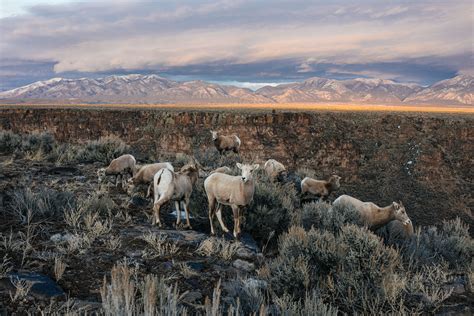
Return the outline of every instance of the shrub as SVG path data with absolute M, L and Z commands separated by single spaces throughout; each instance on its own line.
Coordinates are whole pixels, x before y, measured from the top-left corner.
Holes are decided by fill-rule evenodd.
M 334 207 L 324 202 L 311 202 L 303 205 L 301 209 L 297 210 L 297 213 L 293 220 L 293 224 L 301 226 L 308 230 L 312 227 L 322 230 L 327 230 L 334 233 L 338 233 L 343 226 L 347 224 L 351 224 L 364 225 L 357 211 L 353 208 L 349 206 L 342 206 Z
M 101 137 L 99 140 L 91 141 L 87 142 L 84 146 L 80 148 L 77 154 L 76 160 L 80 162 L 94 162 L 98 161 L 104 163 L 109 163 L 112 159 L 116 158 L 124 153 L 129 150 L 129 146 L 124 143 L 121 139 L 115 136 L 109 136 L 105 137 Z
M 321 292 L 323 296 L 330 299 L 331 304 L 339 307 L 342 311 L 350 313 L 361 312 L 380 313 L 388 311 L 395 312 L 394 308 L 402 299 L 402 292 L 405 287 L 405 278 L 398 273 L 401 268 L 399 253 L 394 249 L 383 245 L 382 240 L 366 229 L 353 225 L 345 225 L 337 235 L 330 231 L 311 229 L 307 232 L 301 227 L 291 227 L 288 232 L 282 235 L 279 240 L 279 255 L 269 265 L 269 273 L 267 277 L 274 292 L 279 296 L 289 294 L 294 300 L 304 296 L 308 291 L 317 290 Z
M 288 295 L 284 295 L 284 296 L 275 300 L 279 310 L 279 314 L 284 315 L 293 315 L 304 316 L 308 315 L 321 316 L 338 316 L 338 308 L 333 306 L 329 304 L 324 303 L 323 299 L 318 295 L 316 291 L 312 291 L 311 294 L 306 294 L 303 299 L 299 300 L 295 302 L 292 297 Z
M 469 226 L 465 224 L 458 218 L 454 220 L 444 221 L 440 228 L 432 226 L 424 228 L 418 232 L 410 239 L 403 244 L 401 248 L 402 254 L 406 262 L 411 266 L 420 267 L 424 265 L 438 264 L 444 261 L 448 263 L 451 268 L 465 271 L 472 264 L 474 256 L 474 240 L 469 233 Z
M 21 137 L 17 134 L 14 133 L 10 131 L 2 131 L 4 130 L 0 131 L 0 152 L 8 154 L 14 153 L 16 149 L 20 147 L 21 141 Z
M 30 188 L 17 191 L 14 193 L 10 207 L 12 212 L 21 223 L 25 223 L 28 217 L 31 215 L 30 219 L 34 218 L 39 219 L 51 218 L 62 219 L 65 211 L 70 208 L 74 207 L 75 201 L 72 192 L 63 192 L 47 189 L 43 189 L 37 193 L 34 193 Z
M 295 206 L 298 202 L 297 193 L 291 183 L 283 184 L 271 181 L 265 175 L 261 175 L 256 180 L 256 184 L 253 202 L 244 213 L 245 217 L 243 224 L 243 229 L 251 234 L 255 239 L 261 245 L 268 241 L 269 237 L 273 235 L 277 237 L 288 229 L 290 223 L 290 219 L 294 216 Z
M 48 132 L 42 132 L 40 133 L 33 133 L 25 135 L 22 140 L 21 149 L 24 152 L 31 153 L 35 153 L 40 152 L 44 154 L 50 153 L 56 145 L 56 142 L 53 135 Z

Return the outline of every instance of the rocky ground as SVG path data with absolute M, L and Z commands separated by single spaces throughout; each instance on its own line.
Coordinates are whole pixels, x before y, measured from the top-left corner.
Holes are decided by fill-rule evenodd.
M 104 278 L 110 274 L 110 270 L 116 262 L 126 260 L 130 266 L 138 266 L 140 274 L 152 274 L 164 277 L 168 283 L 177 284 L 181 293 L 185 293 L 182 299 L 192 309 L 199 309 L 206 297 L 212 297 L 212 291 L 219 280 L 225 282 L 246 275 L 253 275 L 263 259 L 260 249 L 249 234 L 245 234 L 238 243 L 227 236 L 210 237 L 206 218 L 196 218 L 196 213 L 192 212 L 192 223 L 194 230 L 175 229 L 175 219 L 169 206 L 162 211 L 162 219 L 166 228 L 160 229 L 151 225 L 148 214 L 151 209 L 151 200 L 144 199 L 139 192 L 131 198 L 122 188 L 110 185 L 98 191 L 98 185 L 95 175 L 98 164 L 81 164 L 74 166 L 57 166 L 53 163 L 32 161 L 25 159 L 12 160 L 12 156 L 1 156 L 0 180 L 1 196 L 0 204 L 7 212 L 1 212 L 0 236 L 3 243 L 13 243 L 7 253 L 11 259 L 12 273 L 27 273 L 18 277 L 38 281 L 42 286 L 33 287 L 28 295 L 12 302 L 9 294 L 16 289 L 5 278 L 0 284 L 0 296 L 4 312 L 9 314 L 15 311 L 19 314 L 48 306 L 50 296 L 57 296 L 58 301 L 69 297 L 77 305 L 94 309 L 101 298 L 100 291 Z M 21 222 L 18 217 L 8 215 L 15 193 L 29 187 L 33 193 L 46 189 L 70 192 L 77 204 L 93 201 L 91 209 L 87 210 L 95 222 L 86 224 L 87 217 L 80 217 L 84 222 L 75 227 L 61 218 L 33 218 L 29 223 Z M 59 258 L 67 266 L 59 281 L 55 271 L 55 258 Z M 25 236 L 27 230 L 32 230 L 32 236 Z M 0 252 L 5 253 L 5 246 Z

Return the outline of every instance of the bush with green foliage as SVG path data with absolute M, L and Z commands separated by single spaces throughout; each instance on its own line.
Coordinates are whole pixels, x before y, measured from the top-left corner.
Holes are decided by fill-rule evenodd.
M 245 218 L 243 225 L 243 230 L 250 233 L 256 241 L 262 245 L 266 243 L 271 236 L 278 236 L 287 230 L 294 215 L 295 211 L 295 205 L 299 203 L 296 191 L 291 183 L 284 184 L 272 181 L 265 175 L 261 173 L 256 180 L 255 191 L 252 204 L 246 210 L 244 214 Z
M 106 137 L 102 137 L 97 140 L 90 141 L 83 145 L 79 150 L 76 157 L 77 161 L 82 162 L 94 162 L 98 161 L 103 163 L 107 163 L 123 154 L 129 150 L 129 146 L 126 144 L 119 138 L 115 136 L 108 136 Z
M 22 140 L 20 135 L 16 134 L 11 131 L 7 131 L 1 130 L 0 133 L 0 152 L 8 154 L 12 154 L 13 153 L 20 147 L 21 143 Z

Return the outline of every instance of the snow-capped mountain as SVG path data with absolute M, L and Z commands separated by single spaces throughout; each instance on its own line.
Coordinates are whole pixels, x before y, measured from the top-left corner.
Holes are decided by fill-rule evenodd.
M 456 104 L 456 103 L 472 105 L 474 104 L 474 76 L 460 75 L 453 78 L 438 82 L 416 93 L 409 95 L 405 100 L 405 102 L 430 103 L 436 102 L 436 104 Z
M 436 83 L 428 87 L 424 87 L 414 84 L 398 83 L 390 80 L 360 78 L 347 80 L 339 80 L 320 78 L 310 78 L 301 82 L 264 87 L 254 91 L 244 88 L 216 84 L 200 81 L 177 82 L 155 75 L 135 75 L 111 76 L 98 79 L 83 78 L 79 79 L 72 79 L 54 78 L 49 80 L 36 82 L 29 85 L 0 93 L 0 99 L 53 100 L 57 101 L 66 100 L 73 100 L 78 102 L 129 103 L 137 102 L 160 103 L 190 102 L 195 103 L 221 102 L 234 103 L 244 102 L 253 103 L 259 103 L 318 102 L 353 102 L 397 104 L 454 104 L 472 105 L 474 98 L 474 77 L 463 75 Z

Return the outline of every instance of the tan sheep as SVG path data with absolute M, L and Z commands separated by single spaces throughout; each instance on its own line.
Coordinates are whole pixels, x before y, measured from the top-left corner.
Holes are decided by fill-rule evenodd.
M 353 197 L 346 195 L 341 195 L 332 204 L 333 208 L 344 206 L 352 207 L 360 214 L 361 218 L 367 225 L 369 229 L 374 230 L 384 226 L 390 222 L 396 220 L 402 222 L 404 226 L 412 224 L 405 210 L 405 208 L 401 202 L 398 203 L 394 202 L 385 207 L 380 207 L 371 202 L 363 202 Z
M 323 180 L 318 180 L 306 177 L 301 181 L 301 195 L 308 194 L 308 193 L 316 196 L 320 197 L 320 200 L 326 200 L 332 192 L 338 190 L 340 187 L 340 181 L 341 177 L 337 175 L 332 175 L 327 181 Z
M 237 167 L 241 170 L 241 176 L 233 176 L 221 173 L 215 173 L 211 175 L 204 181 L 204 185 L 208 200 L 209 206 L 209 217 L 211 229 L 211 234 L 215 234 L 213 223 L 214 214 L 216 214 L 223 232 L 229 232 L 222 219 L 222 205 L 228 205 L 232 207 L 234 222 L 234 237 L 238 239 L 240 236 L 240 218 L 242 208 L 250 203 L 253 199 L 255 188 L 255 182 L 253 176 L 253 172 L 259 168 L 259 164 L 250 165 L 237 163 Z
M 286 170 L 285 166 L 281 163 L 274 159 L 270 159 L 265 162 L 264 166 L 264 170 L 267 175 L 271 180 L 275 180 L 280 175 L 287 171 Z
M 149 197 L 151 193 L 150 192 L 152 189 L 151 185 L 152 185 L 154 175 L 160 170 L 164 168 L 171 169 L 169 170 L 174 171 L 172 164 L 168 162 L 161 163 L 157 163 L 149 164 L 142 166 L 134 176 L 128 180 L 128 193 L 131 194 L 133 193 L 135 186 L 142 185 L 148 185 L 147 193 L 146 196 Z
M 217 132 L 215 131 L 211 131 L 213 141 L 216 148 L 222 156 L 223 152 L 224 153 L 228 151 L 232 151 L 235 153 L 239 153 L 241 142 L 240 138 L 236 135 L 221 135 Z
M 216 173 L 232 174 L 230 173 L 232 173 L 232 169 L 226 166 L 222 166 L 222 167 L 217 168 L 213 170 L 208 174 L 210 175 Z
M 171 200 L 175 202 L 175 206 L 177 215 L 176 227 L 181 224 L 181 213 L 180 204 L 183 208 L 186 215 L 186 223 L 185 227 L 191 229 L 191 226 L 189 216 L 189 200 L 198 177 L 198 166 L 193 162 L 182 167 L 180 171 L 175 173 L 167 168 L 164 168 L 158 171 L 154 176 L 153 182 L 154 190 L 154 201 L 153 210 L 154 216 L 153 223 L 162 226 L 159 213 L 161 206 Z
M 125 154 L 111 161 L 108 167 L 104 168 L 100 168 L 97 172 L 98 180 L 99 185 L 100 185 L 107 180 L 108 176 L 115 176 L 115 186 L 118 186 L 118 181 L 120 176 L 122 185 L 123 188 L 124 176 L 129 175 L 132 177 L 136 174 L 136 161 L 134 157 L 129 154 Z

